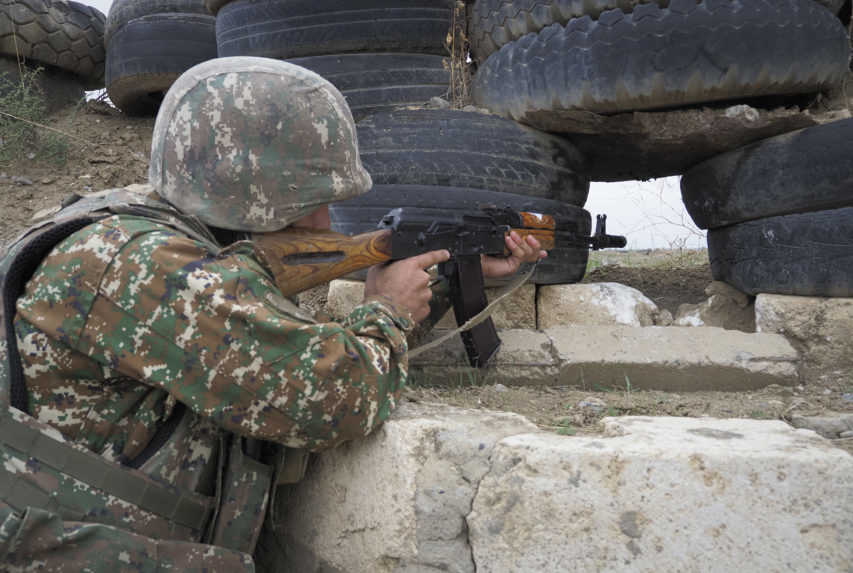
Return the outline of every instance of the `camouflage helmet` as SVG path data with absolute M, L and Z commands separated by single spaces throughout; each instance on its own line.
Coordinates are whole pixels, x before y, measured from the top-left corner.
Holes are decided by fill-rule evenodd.
M 263 232 L 278 230 L 323 205 L 361 195 L 373 185 L 359 158 L 355 125 L 345 99 L 331 83 L 307 69 L 278 60 L 250 57 L 212 59 L 188 70 L 175 81 L 162 102 L 154 127 L 148 180 L 160 195 L 187 213 L 195 215 L 208 225 L 227 229 Z

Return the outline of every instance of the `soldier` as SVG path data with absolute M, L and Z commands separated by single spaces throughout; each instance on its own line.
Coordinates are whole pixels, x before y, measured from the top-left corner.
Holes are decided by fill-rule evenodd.
M 10 570 L 103 571 L 248 571 L 272 490 L 289 454 L 282 446 L 318 451 L 368 434 L 390 415 L 407 380 L 406 333 L 429 313 L 428 267 L 448 258 L 447 251 L 437 251 L 369 270 L 364 302 L 340 323 L 316 323 L 279 292 L 245 233 L 276 231 L 288 225 L 316 228 L 329 227 L 328 204 L 367 192 L 372 182 L 360 163 L 352 116 L 340 92 L 316 74 L 288 63 L 260 58 L 223 58 L 200 64 L 181 76 L 166 95 L 155 123 L 147 194 L 120 189 L 78 199 L 13 245 L 0 266 L 3 302 L 0 371 L 0 557 Z M 484 276 L 503 276 L 544 255 L 536 242 L 507 238 L 512 257 L 484 260 Z

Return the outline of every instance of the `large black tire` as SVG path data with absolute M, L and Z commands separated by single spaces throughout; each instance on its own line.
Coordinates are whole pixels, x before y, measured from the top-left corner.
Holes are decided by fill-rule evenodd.
M 681 180 L 682 197 L 686 207 L 697 226 L 704 229 L 729 225 L 747 220 L 793 213 L 833 209 L 853 205 L 853 155 L 850 150 L 853 139 L 853 119 L 846 119 L 785 134 L 758 142 L 710 159 L 690 169 Z
M 618 8 L 629 13 L 636 4 L 654 0 L 587 0 L 583 2 L 567 0 L 476 0 L 471 11 L 469 27 L 470 47 L 475 60 L 481 63 L 505 44 L 515 40 L 529 33 L 536 33 L 553 23 L 566 24 L 572 19 L 587 15 L 595 19 L 604 11 Z M 660 0 L 658 4 L 666 4 L 669 0 Z
M 584 175 L 583 160 L 578 151 L 565 139 L 538 131 L 492 115 L 454 110 L 433 110 L 415 109 L 379 113 L 358 123 L 358 137 L 362 161 L 376 184 L 432 185 L 450 187 L 462 187 L 503 192 L 553 199 L 580 206 L 586 202 L 590 182 Z
M 710 230 L 708 234 L 709 255 L 713 277 L 749 294 L 769 293 L 806 296 L 853 297 L 853 207 L 765 218 Z
M 333 230 L 351 235 L 375 230 L 380 219 L 395 207 L 418 207 L 441 208 L 454 212 L 465 211 L 473 215 L 480 213 L 481 206 L 509 207 L 514 209 L 555 215 L 575 225 L 579 234 L 590 235 L 591 215 L 584 209 L 561 202 L 512 194 L 451 187 L 408 185 L 375 185 L 370 192 L 360 197 L 330 206 Z M 584 277 L 589 251 L 582 247 L 558 244 L 544 260 L 540 261 L 531 280 L 537 284 L 557 284 L 578 282 Z
M 165 93 L 179 75 L 194 65 L 216 57 L 215 18 L 209 15 L 195 14 L 154 14 L 130 21 L 115 32 L 110 43 L 107 60 L 107 90 L 111 100 L 118 108 L 130 115 L 146 115 L 155 114 Z
M 847 73 L 849 46 L 846 31 L 838 18 L 812 0 L 703 0 L 699 2 L 678 0 L 665 9 L 653 4 L 637 5 L 629 15 L 617 10 L 605 11 L 596 21 L 587 16 L 570 21 L 566 27 L 556 24 L 508 44 L 490 56 L 477 73 L 472 85 L 475 102 L 497 113 L 519 119 L 536 111 L 581 110 L 608 113 L 682 106 L 745 97 L 809 93 L 840 84 Z
M 83 101 L 85 89 L 81 79 L 77 76 L 63 70 L 51 67 L 43 68 L 37 72 L 28 66 L 23 67 L 24 74 L 35 73 L 34 84 L 42 92 L 47 112 L 52 112 L 77 103 Z M 0 96 L 16 91 L 20 87 L 21 81 L 20 68 L 17 61 L 11 58 L 0 57 Z
M 104 29 L 105 15 L 98 10 L 73 1 L 55 2 L 48 0 L 0 0 L 0 54 L 58 68 L 79 76 L 87 89 L 98 89 L 104 86 Z
M 450 73 L 443 57 L 429 54 L 388 53 L 359 53 L 295 58 L 287 61 L 309 69 L 323 76 L 338 88 L 346 98 L 354 117 L 358 120 L 368 115 L 403 105 L 422 105 L 433 97 L 446 95 L 449 89 Z
M 637 4 L 654 2 L 660 6 L 668 6 L 671 0 L 586 0 L 582 2 L 567 0 L 477 0 L 471 11 L 469 30 L 471 52 L 476 61 L 483 62 L 494 52 L 504 45 L 529 33 L 537 33 L 553 23 L 566 24 L 572 19 L 587 15 L 594 19 L 606 10 L 619 9 L 626 13 L 631 12 Z M 834 14 L 839 12 L 845 0 L 816 0 Z
M 204 0 L 114 0 L 110 8 L 106 21 L 104 33 L 106 46 L 108 46 L 112 35 L 122 26 L 132 20 L 154 14 L 169 13 L 210 14 Z
M 446 55 L 444 45 L 451 23 L 451 2 L 447 0 L 299 0 L 235 0 L 224 5 L 217 13 L 217 36 L 219 56 L 256 56 L 287 59 L 297 57 L 367 51 L 371 52 L 390 51 Z

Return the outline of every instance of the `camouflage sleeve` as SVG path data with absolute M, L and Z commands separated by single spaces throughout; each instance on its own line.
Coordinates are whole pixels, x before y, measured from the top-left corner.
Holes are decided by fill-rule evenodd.
M 221 547 L 195 543 L 153 539 L 123 529 L 101 524 L 63 521 L 59 515 L 42 509 L 29 508 L 21 515 L 0 501 L 0 561 L 3 571 L 31 571 L 36 570 L 75 573 L 81 571 L 107 571 L 119 573 L 154 573 L 167 570 L 201 573 L 205 571 L 252 572 L 254 568 L 252 558 L 247 554 Z
M 121 374 L 163 388 L 197 412 L 230 431 L 291 446 L 319 450 L 369 433 L 390 415 L 407 379 L 406 332 L 412 324 L 385 301 L 369 301 L 357 307 L 344 323 L 315 324 L 304 321 L 292 305 L 288 306 L 264 269 L 247 251 L 234 250 L 215 257 L 193 240 L 145 220 L 125 217 L 107 219 L 84 229 L 55 249 L 29 287 L 25 301 L 19 301 L 18 313 L 45 332 Z M 68 276 L 67 287 L 56 289 L 55 276 Z

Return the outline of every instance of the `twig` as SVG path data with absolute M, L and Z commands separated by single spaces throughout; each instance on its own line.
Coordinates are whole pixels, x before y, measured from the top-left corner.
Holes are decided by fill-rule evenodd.
M 19 70 L 19 77 L 22 87 L 24 84 L 24 74 L 22 66 L 22 60 L 19 49 L 17 43 L 17 35 L 13 26 L 12 33 L 15 50 L 16 58 L 16 62 L 18 66 Z
M 70 134 L 55 128 L 45 125 L 41 123 L 18 117 L 12 114 L 0 111 L 0 115 L 4 116 L 26 123 L 51 131 L 81 142 L 85 144 L 94 146 L 95 144 L 89 141 Z

